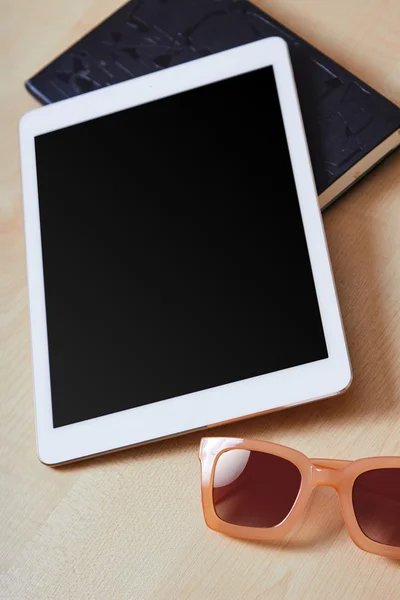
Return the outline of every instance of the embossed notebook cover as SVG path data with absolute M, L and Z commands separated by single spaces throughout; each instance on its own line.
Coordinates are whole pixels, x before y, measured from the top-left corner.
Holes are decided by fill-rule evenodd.
M 396 133 L 400 126 L 400 109 L 377 92 L 278 22 L 245 0 L 131 0 L 33 77 L 26 84 L 28 90 L 43 103 L 54 102 L 214 53 L 270 36 L 279 36 L 285 39 L 289 46 L 320 203 L 324 207 L 398 145 L 400 138 Z M 267 118 L 263 115 L 251 115 L 252 120 Z

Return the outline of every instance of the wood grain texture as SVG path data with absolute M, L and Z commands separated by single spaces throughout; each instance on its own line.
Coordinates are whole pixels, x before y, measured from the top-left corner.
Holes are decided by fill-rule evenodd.
M 51 0 L 3 0 L 1 4 L 0 69 L 1 166 L 0 175 L 0 484 L 0 596 L 1 600 L 72 599 L 158 600 L 297 599 L 349 598 L 354 599 L 400 598 L 400 564 L 361 552 L 352 544 L 344 528 L 336 495 L 330 490 L 318 490 L 298 531 L 282 546 L 229 539 L 205 529 L 201 511 L 197 451 L 200 433 L 57 469 L 46 468 L 36 458 L 17 127 L 21 114 L 37 105 L 23 88 L 23 81 L 121 4 L 115 0 Z M 296 447 L 309 455 L 349 458 L 400 453 L 400 154 L 391 157 L 324 214 L 324 219 L 354 371 L 354 384 L 344 396 L 220 428 L 215 433 L 268 439 Z M 400 3 L 395 0 L 264 0 L 260 6 L 399 104 L 400 100 Z

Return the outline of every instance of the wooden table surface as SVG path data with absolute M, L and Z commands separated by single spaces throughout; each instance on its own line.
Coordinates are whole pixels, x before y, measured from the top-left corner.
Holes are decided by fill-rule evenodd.
M 66 599 L 154 600 L 215 599 L 400 599 L 400 563 L 364 553 L 356 548 L 345 531 L 336 494 L 330 489 L 317 490 L 301 527 L 284 546 L 233 540 L 206 529 L 201 512 L 198 453 L 199 433 L 56 469 L 44 466 L 36 459 L 23 225 L 17 131 L 19 117 L 37 104 L 24 89 L 23 81 L 120 5 L 117 0 L 1 0 L 0 75 L 1 128 L 0 147 L 0 367 L 1 444 L 0 463 L 0 598 L 5 600 Z M 354 371 L 354 384 L 344 396 L 211 430 L 218 435 L 247 436 L 281 442 L 313 455 L 354 459 L 362 456 L 400 454 L 400 153 L 393 155 L 325 213 L 324 219 Z M 263 0 L 265 9 L 395 102 L 400 103 L 400 3 L 395 0 Z

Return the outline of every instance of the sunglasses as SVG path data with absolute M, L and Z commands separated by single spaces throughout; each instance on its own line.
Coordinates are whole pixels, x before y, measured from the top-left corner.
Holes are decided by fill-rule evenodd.
M 203 511 L 206 524 L 213 530 L 236 537 L 263 540 L 281 540 L 287 535 L 302 514 L 314 488 L 318 486 L 331 486 L 338 492 L 345 524 L 354 543 L 362 550 L 395 559 L 400 558 L 400 457 L 365 458 L 353 461 L 326 459 L 310 459 L 300 452 L 285 446 L 269 442 L 231 438 L 202 438 L 199 455 L 201 466 Z

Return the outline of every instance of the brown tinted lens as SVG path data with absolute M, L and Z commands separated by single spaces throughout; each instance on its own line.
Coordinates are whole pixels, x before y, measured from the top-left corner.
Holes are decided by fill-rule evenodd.
M 301 482 L 301 475 L 297 467 L 286 459 L 270 454 L 240 449 L 234 449 L 225 452 L 220 456 L 216 465 L 213 484 L 213 498 L 215 510 L 219 518 L 231 524 L 253 527 L 274 527 L 280 523 L 286 518 L 294 504 L 299 493 Z
M 400 547 L 400 468 L 385 468 L 367 471 L 358 476 L 353 485 L 353 505 L 356 518 L 361 529 L 367 537 L 379 543 Z

